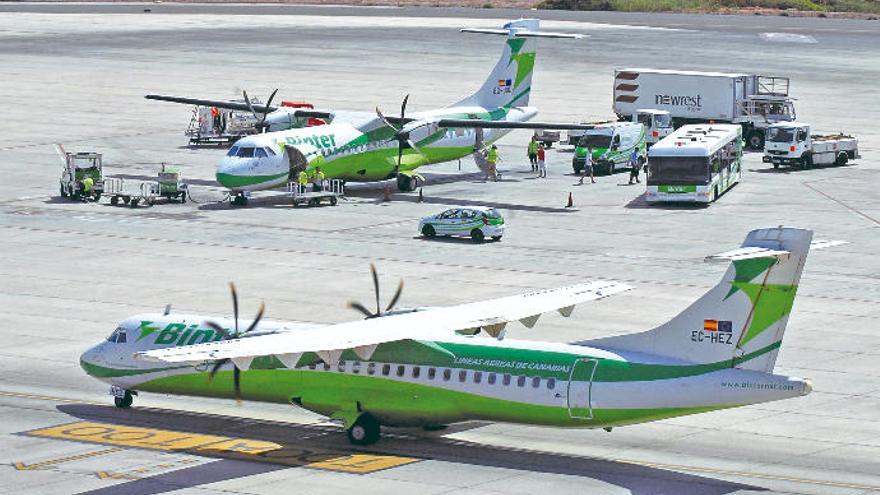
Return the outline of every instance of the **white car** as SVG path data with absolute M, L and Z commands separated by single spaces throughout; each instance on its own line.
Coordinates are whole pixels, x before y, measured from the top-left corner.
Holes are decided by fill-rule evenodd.
M 422 235 L 429 238 L 439 235 L 469 236 L 475 242 L 482 242 L 487 236 L 499 242 L 504 233 L 504 220 L 499 211 L 493 208 L 453 208 L 432 216 L 425 217 L 420 221 L 419 230 Z

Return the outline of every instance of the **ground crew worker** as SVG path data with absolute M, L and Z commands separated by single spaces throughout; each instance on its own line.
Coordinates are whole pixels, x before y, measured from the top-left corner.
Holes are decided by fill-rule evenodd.
M 528 145 L 527 153 L 531 166 L 533 172 L 538 172 L 538 164 L 537 160 L 538 150 L 539 147 L 535 136 L 533 135 Z
M 594 178 L 593 172 L 593 168 L 592 151 L 588 146 L 584 146 L 582 151 L 583 155 L 584 162 L 583 167 L 583 174 L 580 179 L 579 184 L 583 184 L 585 178 L 588 176 L 591 178 L 591 182 L 594 183 L 596 182 Z
M 545 153 L 545 149 L 543 145 L 538 147 L 537 154 L 537 164 L 538 176 L 536 177 L 542 178 L 546 178 L 546 168 Z
M 498 156 L 497 145 L 492 145 L 487 154 L 487 172 L 486 179 L 487 181 L 490 175 L 494 181 L 498 181 L 497 174 L 497 170 L 496 165 L 499 157 Z
M 305 192 L 307 186 L 309 182 L 308 174 L 304 168 L 298 174 L 297 182 L 300 192 Z
M 94 181 L 91 177 L 87 176 L 81 181 L 83 190 L 82 197 L 82 201 L 87 201 L 91 194 L 92 188 L 93 190 Z
M 211 114 L 213 122 L 214 132 L 218 134 L 220 133 L 221 123 L 220 112 L 218 107 L 215 106 L 211 108 Z
M 318 192 L 323 190 L 323 182 L 325 179 L 325 174 L 321 171 L 320 167 L 316 167 L 312 180 L 313 186 L 313 191 Z
M 636 183 L 640 183 L 639 176 L 639 168 L 640 168 L 637 150 L 634 148 L 629 158 L 630 169 L 630 173 L 629 184 L 633 184 L 633 180 L 634 178 Z

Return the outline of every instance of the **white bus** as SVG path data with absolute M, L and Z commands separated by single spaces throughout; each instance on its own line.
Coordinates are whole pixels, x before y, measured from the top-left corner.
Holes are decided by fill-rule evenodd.
M 683 126 L 651 147 L 649 153 L 646 200 L 650 202 L 712 202 L 741 179 L 742 151 L 742 129 L 740 125 L 726 124 L 699 124 Z

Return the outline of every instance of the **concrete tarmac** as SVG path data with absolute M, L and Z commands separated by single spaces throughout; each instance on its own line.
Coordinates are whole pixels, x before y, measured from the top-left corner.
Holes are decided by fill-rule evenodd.
M 685 494 L 772 493 L 843 494 L 880 493 L 880 274 L 880 209 L 876 82 L 880 77 L 880 33 L 877 22 L 786 18 L 439 9 L 157 4 L 16 4 L 0 4 L 0 93 L 6 96 L 0 127 L 0 315 L 6 323 L 0 331 L 0 493 L 200 494 L 219 493 L 530 493 Z M 671 317 L 715 283 L 726 267 L 701 263 L 702 257 L 736 247 L 750 229 L 781 224 L 813 228 L 817 238 L 849 240 L 850 244 L 810 254 L 777 365 L 777 372 L 813 378 L 814 390 L 808 397 L 603 431 L 571 430 L 469 422 L 440 432 L 394 429 L 366 452 L 350 448 L 340 427 L 295 407 L 143 394 L 129 411 L 114 409 L 103 385 L 82 373 L 77 357 L 131 314 L 173 305 L 174 311 L 221 315 L 231 313 L 226 282 L 237 282 L 245 316 L 265 300 L 269 318 L 339 323 L 357 317 L 344 303 L 372 298 L 368 264 L 377 262 L 385 295 L 404 277 L 403 306 L 452 304 L 600 278 L 626 281 L 635 291 L 578 308 L 571 319 L 547 314 L 532 331 L 512 325 L 513 337 L 565 342 L 650 328 Z M 525 133 L 513 133 L 501 143 L 503 182 L 483 183 L 470 161 L 427 167 L 423 203 L 414 194 L 394 194 L 392 202 L 381 202 L 383 185 L 354 185 L 339 207 L 293 209 L 275 194 L 261 194 L 246 208 L 231 208 L 213 183 L 213 168 L 225 150 L 188 148 L 183 133 L 191 108 L 143 100 L 147 92 L 234 99 L 242 88 L 262 97 L 278 86 L 283 99 L 309 99 L 319 107 L 394 111 L 408 92 L 411 111 L 446 105 L 476 88 L 497 59 L 501 39 L 457 33 L 464 26 L 493 27 L 521 15 L 541 16 L 547 29 L 589 33 L 587 41 L 541 40 L 532 97 L 543 121 L 610 118 L 612 69 L 625 66 L 738 71 L 790 76 L 800 118 L 821 131 L 848 131 L 860 136 L 863 158 L 844 167 L 800 171 L 774 170 L 749 153 L 742 182 L 708 208 L 648 207 L 623 173 L 580 187 L 570 171 L 570 152 L 549 152 L 549 179 L 533 179 L 524 156 Z M 181 164 L 198 202 L 137 209 L 67 202 L 58 197 L 59 161 L 50 144 L 59 141 L 69 150 L 103 152 L 108 175 L 151 178 L 162 162 Z M 214 452 L 150 449 L 39 433 L 55 425 L 106 424 L 273 442 L 309 458 L 297 464 Z M 498 205 L 510 227 L 502 243 L 420 239 L 417 218 L 453 205 Z M 320 463 L 338 453 L 417 460 L 360 474 Z M 563 208 L 570 192 L 576 207 Z

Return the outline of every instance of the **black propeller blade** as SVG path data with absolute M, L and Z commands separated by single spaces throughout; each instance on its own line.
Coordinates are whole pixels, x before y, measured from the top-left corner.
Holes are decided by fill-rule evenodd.
M 260 307 L 254 319 L 247 329 L 242 332 L 239 331 L 239 305 L 237 293 L 234 283 L 230 283 L 230 287 L 233 303 L 234 325 L 234 332 L 230 332 L 215 322 L 206 320 L 205 324 L 222 335 L 224 340 L 237 339 L 247 334 L 255 329 L 263 317 L 265 310 L 265 304 L 261 303 Z M 241 371 L 233 362 L 233 375 L 234 395 L 236 402 L 240 403 L 241 399 Z M 218 371 L 225 365 L 232 360 L 228 358 L 224 358 L 216 361 L 209 372 L 209 380 L 212 380 Z
M 350 301 L 347 306 L 362 313 L 367 319 L 379 317 L 390 311 L 395 307 L 401 296 L 404 283 L 400 280 L 398 287 L 392 299 L 383 311 L 381 306 L 380 297 L 380 287 L 377 270 L 372 262 L 370 266 L 374 287 L 376 303 L 376 311 L 372 312 L 359 302 Z
M 245 102 L 257 121 L 255 127 L 261 134 L 267 131 L 269 126 L 265 124 L 266 119 L 268 115 L 269 111 L 259 113 L 255 110 L 245 90 L 242 91 Z M 267 110 L 271 107 L 271 103 L 278 91 L 277 87 L 271 94 L 264 106 Z

